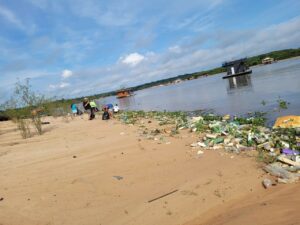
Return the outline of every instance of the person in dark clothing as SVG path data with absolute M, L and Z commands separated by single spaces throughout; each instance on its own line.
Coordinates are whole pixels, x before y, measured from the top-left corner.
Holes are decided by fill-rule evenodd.
M 83 106 L 85 110 L 90 110 L 90 115 L 89 119 L 92 120 L 95 118 L 95 114 L 97 107 L 95 103 L 96 102 L 91 102 L 87 99 L 89 98 L 84 98 L 83 102 Z
M 110 119 L 110 115 L 108 109 L 107 105 L 106 107 L 105 105 L 103 108 L 103 112 L 104 111 L 102 116 L 102 120 L 106 120 Z

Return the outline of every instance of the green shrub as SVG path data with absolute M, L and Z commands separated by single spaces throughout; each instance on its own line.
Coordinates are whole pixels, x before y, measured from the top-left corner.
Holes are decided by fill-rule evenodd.
M 17 127 L 20 131 L 23 138 L 27 138 L 31 137 L 30 124 L 34 126 L 38 134 L 41 135 L 42 133 L 42 127 L 41 116 L 44 109 L 44 105 L 48 102 L 44 96 L 36 94 L 32 91 L 29 83 L 29 79 L 27 79 L 24 84 L 19 81 L 15 84 L 15 89 L 13 94 L 10 99 L 1 106 L 4 111 L 5 115 L 12 119 L 12 121 L 16 123 Z

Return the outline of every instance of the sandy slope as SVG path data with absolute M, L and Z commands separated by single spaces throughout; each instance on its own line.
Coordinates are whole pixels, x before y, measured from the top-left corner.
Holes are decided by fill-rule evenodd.
M 206 213 L 187 223 L 184 225 L 250 225 L 254 224 L 265 225 L 300 225 L 300 219 L 299 209 L 300 203 L 300 188 L 299 184 L 291 184 L 289 185 L 281 185 L 272 189 L 254 193 L 238 200 L 234 200 L 224 206 L 218 206 L 206 212 Z
M 259 168 L 255 160 L 248 157 L 226 154 L 221 151 L 206 151 L 200 158 L 189 146 L 196 138 L 195 134 L 183 132 L 177 137 L 168 138 L 169 144 L 144 139 L 139 136 L 137 127 L 123 125 L 116 121 L 102 121 L 98 119 L 93 121 L 77 118 L 68 123 L 63 122 L 61 118 L 55 119 L 47 118 L 51 125 L 45 125 L 46 133 L 26 140 L 22 140 L 12 124 L 8 122 L 0 123 L 0 197 L 4 198 L 0 203 L 0 225 L 7 225 L 51 225 L 55 224 L 80 225 L 106 225 L 113 224 L 144 225 L 195 224 L 220 224 L 246 224 L 240 222 L 254 214 L 258 216 L 279 207 L 275 205 L 281 202 L 280 197 L 282 193 L 287 199 L 293 198 L 292 192 L 296 192 L 299 198 L 299 185 L 277 187 L 266 192 L 261 186 L 262 177 L 266 176 Z M 173 194 L 148 204 L 148 200 L 174 190 L 179 190 Z M 300 203 L 295 200 L 285 202 L 284 206 L 286 215 L 288 208 Z M 238 205 L 247 213 L 240 214 Z M 260 222 L 251 224 L 265 224 L 261 218 Z M 217 217 L 223 213 L 227 213 L 225 217 Z M 235 204 L 243 200 L 244 205 Z M 120 176 L 124 179 L 118 180 L 115 176 Z

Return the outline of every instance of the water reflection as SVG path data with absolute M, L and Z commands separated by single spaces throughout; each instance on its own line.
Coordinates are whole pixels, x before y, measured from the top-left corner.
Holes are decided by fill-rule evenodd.
M 236 89 L 239 89 L 252 90 L 252 84 L 251 77 L 248 73 L 247 75 L 238 76 L 234 77 L 231 77 L 227 79 L 228 81 L 227 92 L 230 94 L 234 92 L 235 92 Z
M 118 101 L 120 103 L 118 103 L 121 109 L 128 109 L 132 106 L 136 105 L 135 102 L 134 96 L 129 96 L 131 97 L 119 98 Z

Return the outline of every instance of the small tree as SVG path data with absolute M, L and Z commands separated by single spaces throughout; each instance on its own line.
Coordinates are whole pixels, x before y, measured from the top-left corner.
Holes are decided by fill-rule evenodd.
M 7 114 L 13 121 L 17 123 L 18 128 L 20 131 L 23 138 L 27 138 L 31 136 L 30 129 L 29 127 L 31 122 L 37 131 L 40 136 L 43 132 L 42 131 L 41 114 L 43 110 L 43 107 L 47 102 L 44 96 L 38 95 L 32 91 L 30 86 L 29 79 L 26 79 L 24 84 L 19 81 L 15 84 L 15 89 L 13 94 L 11 98 L 2 106 Z

